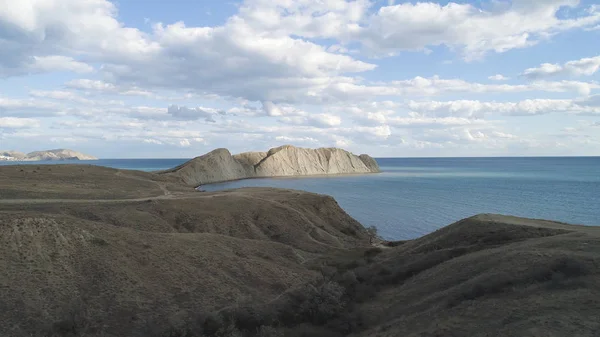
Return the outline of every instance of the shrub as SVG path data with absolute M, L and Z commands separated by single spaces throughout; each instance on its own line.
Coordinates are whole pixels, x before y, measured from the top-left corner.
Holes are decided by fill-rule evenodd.
M 217 334 L 225 325 L 225 320 L 221 314 L 217 313 L 213 313 L 205 317 L 202 326 L 203 331 L 206 335 L 213 336 Z
M 404 244 L 408 242 L 409 241 L 403 240 L 405 241 L 387 241 L 383 243 L 385 246 L 390 247 L 396 247 Z
M 375 240 L 379 238 L 378 235 L 378 228 L 375 226 L 371 226 L 366 229 L 370 239 L 370 241 L 371 245 L 374 241 Z
M 317 284 L 308 284 L 301 288 L 291 292 L 280 298 L 276 305 L 277 309 L 278 321 L 287 326 L 293 326 L 302 323 L 311 323 L 317 325 L 322 325 L 328 320 L 338 316 L 344 309 L 346 304 L 344 300 L 345 289 L 335 282 L 328 281 Z
M 256 337 L 284 337 L 284 332 L 276 328 L 269 326 L 262 326 L 257 330 Z
M 375 248 L 371 248 L 365 251 L 364 253 L 364 257 L 368 259 L 370 259 L 376 256 L 382 252 L 383 252 L 383 249 L 376 247 Z
M 105 240 L 101 238 L 96 237 L 92 237 L 90 240 L 91 243 L 100 246 L 107 246 L 108 244 L 109 243 Z
M 333 331 L 337 332 L 344 336 L 360 331 L 365 325 L 364 318 L 361 312 L 348 312 L 338 318 L 331 321 L 327 323 L 326 327 Z
M 332 282 L 327 282 L 317 286 L 311 286 L 307 288 L 309 294 L 299 307 L 299 314 L 305 318 L 305 321 L 318 325 L 322 325 L 328 320 L 337 316 L 344 309 L 345 305 L 343 300 L 344 290 L 339 284 Z
M 543 283 L 550 282 L 548 286 L 555 289 L 564 287 L 567 280 L 587 275 L 591 273 L 589 268 L 583 261 L 568 257 L 563 257 L 555 260 L 551 263 L 547 265 L 541 265 L 528 272 L 520 275 L 516 274 L 512 275 L 505 272 L 495 273 L 489 275 L 476 281 L 476 283 L 460 292 L 457 296 L 449 301 L 449 306 L 454 306 L 463 301 L 472 300 L 485 296 L 500 293 L 513 287 L 536 283 Z
M 237 328 L 247 331 L 254 331 L 258 329 L 263 325 L 270 323 L 273 319 L 271 314 L 264 310 L 260 312 L 257 307 L 249 305 L 245 305 L 236 307 L 223 313 L 224 317 L 228 317 L 235 322 Z
M 240 330 L 239 331 L 232 320 L 230 320 L 223 326 L 213 335 L 216 337 L 241 337 L 243 336 Z
M 66 306 L 63 312 L 63 319 L 55 322 L 45 333 L 45 337 L 53 337 L 74 336 L 72 337 L 82 336 L 94 330 L 92 326 L 91 321 L 89 318 L 89 313 L 85 304 L 81 299 L 76 299 Z
M 504 272 L 495 273 L 480 279 L 474 284 L 460 292 L 456 297 L 449 302 L 449 306 L 455 306 L 464 301 L 471 300 L 488 295 L 500 293 L 505 290 L 505 288 L 514 284 L 514 277 Z

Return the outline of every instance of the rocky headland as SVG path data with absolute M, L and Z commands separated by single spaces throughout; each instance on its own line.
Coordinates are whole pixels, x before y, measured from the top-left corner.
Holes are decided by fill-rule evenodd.
M 267 152 L 249 152 L 233 155 L 226 149 L 216 149 L 204 155 L 195 158 L 175 168 L 161 172 L 161 174 L 177 177 L 190 186 L 198 186 L 204 184 L 252 178 L 319 175 L 356 174 L 376 173 L 380 171 L 378 164 L 374 159 L 365 154 L 357 156 L 347 151 L 337 148 L 324 148 L 314 149 L 300 148 L 288 145 L 271 149 Z

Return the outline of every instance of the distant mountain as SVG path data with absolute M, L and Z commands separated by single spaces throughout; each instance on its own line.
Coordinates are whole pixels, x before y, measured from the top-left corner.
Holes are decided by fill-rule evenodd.
M 15 151 L 0 151 L 0 161 L 39 161 L 48 160 L 52 161 L 73 160 L 97 160 L 98 158 L 75 151 L 67 149 L 55 149 L 53 150 L 40 151 L 36 151 L 26 154 Z
M 16 151 L 0 151 L 0 160 L 24 160 L 24 159 L 26 156 L 26 154 Z

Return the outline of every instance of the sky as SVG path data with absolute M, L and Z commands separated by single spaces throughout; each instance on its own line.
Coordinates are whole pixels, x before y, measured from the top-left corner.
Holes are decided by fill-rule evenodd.
M 69 148 L 102 158 L 190 158 L 224 146 L 234 153 L 263 150 L 286 144 L 307 147 L 338 147 L 379 157 L 530 156 L 600 155 L 600 0 L 495 0 L 413 2 L 386 0 L 273 0 L 217 1 L 196 0 L 0 0 L 0 150 L 32 151 L 59 148 Z

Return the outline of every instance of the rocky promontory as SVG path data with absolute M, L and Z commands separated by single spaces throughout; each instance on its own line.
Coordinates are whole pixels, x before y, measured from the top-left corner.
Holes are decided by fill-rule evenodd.
M 193 159 L 179 166 L 161 173 L 179 177 L 188 185 L 197 186 L 204 184 L 251 178 L 320 175 L 350 174 L 365 173 L 374 173 L 381 172 L 377 163 L 372 157 L 365 154 L 358 156 L 338 148 L 322 148 L 316 149 L 300 148 L 288 145 L 271 149 L 267 152 L 249 152 L 233 155 L 226 149 L 216 149 L 204 155 Z
M 16 151 L 0 151 L 0 160 L 5 161 L 49 161 L 72 160 L 97 160 L 98 158 L 75 151 L 67 149 L 53 149 L 55 150 L 37 151 L 31 152 L 27 154 Z

